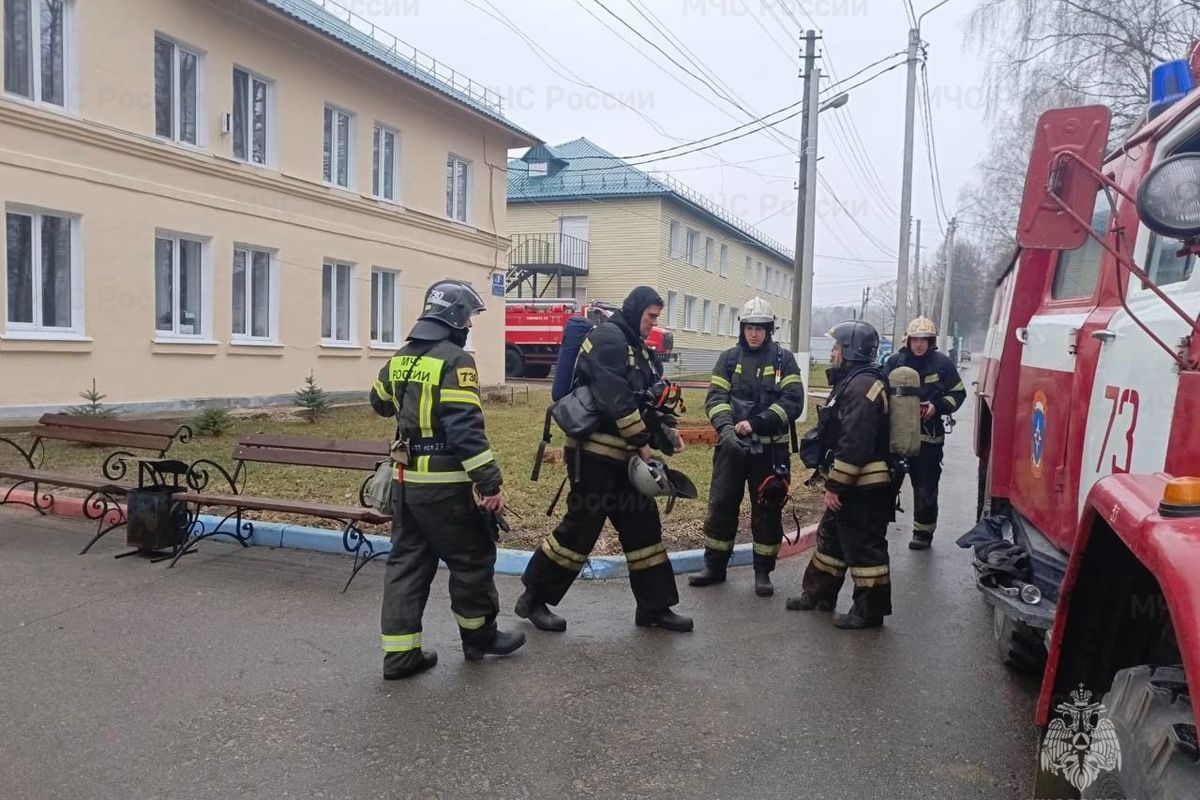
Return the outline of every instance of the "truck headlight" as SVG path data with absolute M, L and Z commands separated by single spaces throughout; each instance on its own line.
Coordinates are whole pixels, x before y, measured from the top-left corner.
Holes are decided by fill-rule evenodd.
M 1137 192 L 1137 207 L 1140 218 L 1153 231 L 1161 235 L 1176 239 L 1190 239 L 1200 234 L 1200 154 L 1182 154 L 1165 159 L 1151 170 Z

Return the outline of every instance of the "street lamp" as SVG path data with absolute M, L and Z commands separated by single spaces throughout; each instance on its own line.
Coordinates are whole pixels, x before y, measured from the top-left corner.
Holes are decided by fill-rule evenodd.
M 842 92 L 832 98 L 821 105 L 818 112 L 823 112 L 827 110 L 835 109 L 843 106 L 849 101 L 849 92 Z

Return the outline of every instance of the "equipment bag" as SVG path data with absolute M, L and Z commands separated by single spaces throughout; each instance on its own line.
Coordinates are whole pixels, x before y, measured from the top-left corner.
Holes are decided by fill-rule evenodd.
M 584 341 L 594 324 L 584 316 L 573 316 L 566 322 L 555 367 L 551 395 L 552 401 L 558 401 L 571 391 L 575 363 Z
M 919 391 L 921 386 L 921 376 L 911 367 L 902 366 L 893 370 L 887 377 L 890 399 L 889 422 L 889 448 L 891 453 L 902 458 L 912 458 L 920 453 L 921 420 Z

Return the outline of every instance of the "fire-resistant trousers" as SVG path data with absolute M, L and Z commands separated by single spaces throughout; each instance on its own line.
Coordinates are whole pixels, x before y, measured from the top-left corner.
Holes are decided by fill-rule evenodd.
M 758 489 L 764 480 L 772 476 L 777 464 L 786 462 L 789 458 L 785 445 L 767 445 L 761 454 L 750 455 L 745 448 L 730 444 L 722 444 L 714 449 L 709 505 L 703 528 L 705 539 L 705 563 L 718 570 L 725 568 L 731 556 L 739 524 L 742 499 L 748 484 L 751 501 L 751 530 L 753 541 L 753 564 L 756 572 L 772 572 L 783 536 L 782 508 L 759 503 Z
M 910 478 L 913 489 L 914 510 L 913 515 L 914 522 L 913 529 L 914 533 L 924 534 L 931 537 L 936 530 L 938 515 L 938 496 L 944 450 L 944 444 L 922 443 L 919 454 L 909 462 Z
M 878 620 L 892 612 L 887 526 L 894 517 L 894 491 L 890 488 L 851 490 L 841 494 L 842 510 L 837 512 L 826 510 L 818 525 L 816 550 L 804 574 L 802 583 L 803 591 L 815 600 L 835 603 L 848 570 L 854 583 L 851 614 L 870 620 Z
M 661 521 L 655 500 L 638 492 L 629 482 L 626 463 L 587 454 L 576 455 L 574 449 L 567 449 L 565 457 L 571 482 L 566 514 L 553 533 L 546 537 L 529 562 L 522 579 L 527 590 L 539 600 L 553 606 L 560 602 L 584 566 L 602 531 L 606 519 L 611 522 L 618 535 L 627 563 L 631 588 L 639 607 L 651 611 L 665 610 L 678 603 L 678 592 L 666 549 L 662 542 Z
M 451 496 L 438 502 L 414 502 L 405 499 L 399 485 L 395 494 L 390 552 L 388 556 L 381 616 L 382 638 L 386 669 L 402 669 L 420 659 L 422 618 L 439 559 L 448 565 L 451 608 L 464 643 L 489 644 L 496 634 L 495 618 L 498 612 L 498 596 L 494 580 L 496 545 L 487 531 L 472 499 L 470 483 L 451 489 Z

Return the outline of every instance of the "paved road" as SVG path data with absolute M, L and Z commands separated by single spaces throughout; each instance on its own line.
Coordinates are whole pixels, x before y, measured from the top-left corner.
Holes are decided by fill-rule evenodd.
M 522 652 L 507 661 L 468 665 L 458 656 L 442 572 L 430 603 L 426 636 L 443 656 L 436 670 L 409 683 L 385 683 L 378 678 L 377 609 L 381 569 L 368 569 L 346 596 L 338 593 L 348 564 L 332 556 L 206 544 L 176 568 L 111 558 L 121 544 L 101 544 L 86 558 L 73 555 L 87 531 L 77 522 L 41 519 L 21 511 L 0 509 L 0 795 L 7 800 L 183 798 L 629 798 L 1029 798 L 1035 740 L 1031 722 L 1036 685 L 1009 674 L 994 658 L 989 616 L 972 589 L 966 555 L 947 540 L 970 520 L 974 495 L 966 424 L 952 438 L 944 531 L 931 553 L 909 554 L 902 524 L 893 531 L 897 612 L 883 631 L 851 633 L 832 630 L 826 617 L 784 611 L 783 598 L 755 599 L 747 571 L 712 591 L 684 588 L 682 609 L 697 616 L 697 633 L 682 636 L 636 629 L 625 583 L 580 584 L 561 607 L 572 624 L 565 635 L 536 634 Z M 797 588 L 803 557 L 781 568 L 778 581 L 786 591 Z M 519 592 L 516 578 L 500 584 L 506 610 Z

